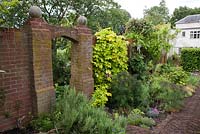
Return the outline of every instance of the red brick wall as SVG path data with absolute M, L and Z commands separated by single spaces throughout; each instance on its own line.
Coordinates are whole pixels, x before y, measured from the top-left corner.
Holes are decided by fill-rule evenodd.
M 38 114 L 50 111 L 51 107 L 55 102 L 55 93 L 53 85 L 52 63 L 52 59 L 51 40 L 56 37 L 63 36 L 73 41 L 72 49 L 71 54 L 71 75 L 70 85 L 76 88 L 76 90 L 81 91 L 89 97 L 93 91 L 94 82 L 93 78 L 92 63 L 91 65 L 92 58 L 92 54 L 93 36 L 90 30 L 85 26 L 79 26 L 75 28 L 66 28 L 51 26 L 46 23 L 42 18 L 33 18 L 28 20 L 24 27 L 19 30 L 13 29 L 0 29 L 0 70 L 5 70 L 7 73 L 0 73 L 0 96 L 5 95 L 5 100 L 0 99 L 0 105 L 2 100 L 4 103 L 4 105 L 0 107 L 0 132 L 6 130 L 16 127 L 25 123 L 23 122 L 29 121 L 32 115 Z
M 0 73 L 0 88 L 1 92 L 3 89 L 5 97 L 4 104 L 4 105 L 0 107 L 0 131 L 12 128 L 17 126 L 17 120 L 23 117 L 24 116 L 28 117 L 29 113 L 30 115 L 32 111 L 31 90 L 31 74 L 30 57 L 31 59 L 30 50 L 30 46 L 29 44 L 28 46 L 26 34 L 25 36 L 22 31 L 11 29 L 4 29 L 6 30 L 1 30 L 0 35 L 0 70 L 4 70 L 7 72 L 5 73 Z
M 34 113 L 42 113 L 50 111 L 52 105 L 54 105 L 55 97 L 55 93 L 53 85 L 52 61 L 51 37 L 51 32 L 49 28 L 49 25 L 42 19 L 36 18 L 34 19 L 30 19 L 27 23 L 26 27 L 28 35 L 30 36 L 28 39 L 29 44 L 32 44 L 32 56 L 33 76 L 34 90 L 33 103 L 34 101 L 33 107 Z
M 91 61 L 92 61 L 92 56 L 93 36 L 90 29 L 85 26 L 77 26 L 76 28 L 78 32 L 78 42 L 74 42 L 71 49 L 71 74 L 70 85 L 74 87 L 75 87 L 76 90 L 81 91 L 86 95 L 89 97 L 90 97 L 94 89 L 94 85 L 93 72 Z

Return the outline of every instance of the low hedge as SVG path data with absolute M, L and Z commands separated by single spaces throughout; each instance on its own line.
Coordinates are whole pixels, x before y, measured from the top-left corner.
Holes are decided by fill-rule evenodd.
M 200 48 L 184 48 L 183 50 L 182 48 L 181 55 L 181 63 L 183 67 L 184 70 L 187 71 L 191 72 L 194 71 L 200 71 Z

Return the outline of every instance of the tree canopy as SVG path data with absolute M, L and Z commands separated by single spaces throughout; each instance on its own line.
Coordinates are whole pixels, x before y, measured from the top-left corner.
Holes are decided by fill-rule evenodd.
M 200 8 L 191 8 L 184 6 L 185 7 L 180 6 L 182 7 L 176 8 L 175 9 L 170 20 L 170 21 L 173 27 L 175 25 L 175 21 L 176 22 L 181 19 L 189 15 L 200 14 Z
M 27 19 L 28 15 L 27 16 L 28 10 L 30 8 L 26 8 L 24 7 L 29 7 L 29 2 L 27 2 L 24 0 L 23 2 L 18 0 L 9 0 L 11 1 L 5 0 L 0 0 L 0 26 L 3 27 L 20 27 L 18 26 L 23 25 L 24 21 Z
M 130 17 L 130 15 L 127 11 L 120 9 L 120 6 L 113 0 L 28 0 L 30 1 L 24 0 L 0 0 L 0 26 L 5 27 L 18 27 L 22 25 L 24 23 L 28 16 L 28 11 L 31 5 L 36 5 L 40 7 L 43 13 L 44 18 L 49 24 L 53 24 L 67 26 L 71 26 L 75 24 L 76 20 L 79 16 L 79 15 L 83 15 L 87 17 L 89 22 L 88 24 L 93 30 L 95 32 L 101 28 L 111 27 L 117 32 L 118 32 L 119 26 L 123 25 L 127 22 Z
M 100 29 L 102 29 L 106 28 L 111 27 L 113 31 L 119 34 L 124 32 L 125 30 L 125 25 L 129 20 L 131 17 L 131 16 L 126 10 L 118 8 L 112 8 L 104 11 L 99 11 L 96 15 L 90 16 L 89 15 L 89 19 L 90 21 L 88 22 L 90 27 L 94 30 L 97 31 Z
M 151 23 L 144 19 L 139 19 L 141 20 L 136 19 L 132 19 L 127 23 L 126 30 L 126 35 L 128 39 L 133 39 L 132 47 L 137 47 L 139 51 L 138 51 L 140 54 L 140 49 L 144 51 L 141 51 L 141 52 L 145 57 L 147 61 L 150 60 L 156 62 L 158 61 L 163 50 L 167 51 L 165 52 L 169 51 L 169 50 L 171 46 L 168 41 L 171 39 L 173 39 L 176 34 L 175 32 L 174 34 L 170 33 L 170 25 L 168 24 L 159 24 L 155 26 L 151 24 Z
M 158 6 L 154 6 L 148 9 L 145 9 L 144 12 L 144 19 L 150 22 L 155 25 L 162 24 L 164 24 L 168 22 L 169 20 L 169 10 L 166 6 L 166 4 L 165 0 L 161 0 L 161 1 Z

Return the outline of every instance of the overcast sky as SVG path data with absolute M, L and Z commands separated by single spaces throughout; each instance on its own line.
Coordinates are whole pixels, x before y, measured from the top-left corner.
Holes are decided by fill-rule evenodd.
M 161 0 L 113 0 L 119 3 L 122 7 L 122 9 L 126 9 L 131 15 L 132 17 L 137 18 L 142 18 L 143 16 L 143 11 L 145 8 L 149 8 L 156 5 L 160 5 L 159 4 Z M 165 0 L 166 2 L 167 7 L 169 8 L 170 14 L 172 14 L 175 8 L 181 6 L 185 6 L 194 8 L 195 7 L 200 7 L 200 0 Z

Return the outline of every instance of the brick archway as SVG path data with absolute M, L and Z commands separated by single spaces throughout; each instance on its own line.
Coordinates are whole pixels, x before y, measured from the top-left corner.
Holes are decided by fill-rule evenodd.
M 51 34 L 51 39 L 53 39 L 59 37 L 63 37 L 69 39 L 71 42 L 72 40 L 71 57 L 71 73 L 70 86 L 74 87 L 79 91 L 81 91 L 89 97 L 93 91 L 94 85 L 93 75 L 92 68 L 92 63 L 91 65 L 92 57 L 92 53 L 93 37 L 92 33 L 90 29 L 83 25 L 79 25 L 74 28 L 67 28 L 55 26 L 50 26 Z
M 92 58 L 92 54 L 93 36 L 90 29 L 83 25 L 78 25 L 73 28 L 67 28 L 49 25 L 41 18 L 30 18 L 22 28 L 18 29 L 0 29 L 0 70 L 6 71 L 6 73 L 0 73 L 0 89 L 3 89 L 5 92 L 5 101 L 4 105 L 0 109 L 0 130 L 5 130 L 10 129 L 17 126 L 18 120 L 24 117 L 27 118 L 30 113 L 35 114 L 47 112 L 49 111 L 55 100 L 55 93 L 53 85 L 52 58 L 51 39 L 58 37 L 65 37 L 71 40 L 73 43 L 71 51 L 71 74 L 70 85 L 76 88 L 76 90 L 81 91 L 89 97 L 93 91 L 94 84 L 92 66 L 91 62 Z M 12 117 L 6 117 L 5 114 L 7 111 Z M 15 106 L 20 105 L 16 111 Z

